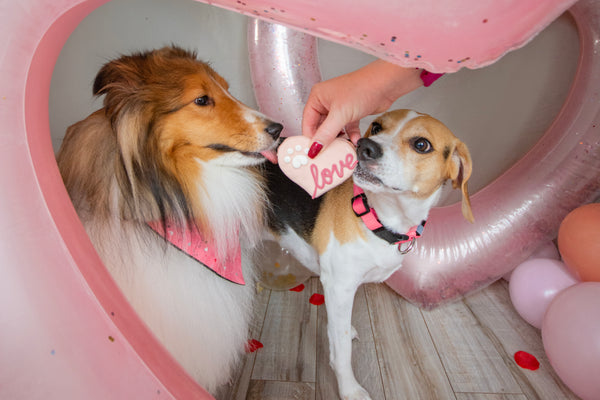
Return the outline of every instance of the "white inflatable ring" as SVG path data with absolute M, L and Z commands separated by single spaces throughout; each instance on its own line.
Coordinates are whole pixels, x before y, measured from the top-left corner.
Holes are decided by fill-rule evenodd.
M 0 45 L 0 181 L 3 191 L 0 207 L 0 260 L 3 272 L 0 282 L 2 362 L 0 366 L 0 398 L 72 398 L 103 399 L 112 398 L 211 399 L 209 395 L 193 381 L 157 342 L 129 306 L 100 262 L 75 213 L 62 184 L 54 158 L 48 124 L 48 96 L 52 71 L 59 53 L 68 36 L 84 17 L 108 0 L 23 0 L 4 2 L 0 16 L 0 30 L 3 39 Z M 598 54 L 592 56 L 593 49 L 585 48 L 577 80 L 566 107 L 551 130 L 560 134 L 548 134 L 533 151 L 561 155 L 564 144 L 567 152 L 575 152 L 564 132 L 569 132 L 596 156 L 594 161 L 586 157 L 586 166 L 597 173 L 597 128 L 590 127 L 598 121 L 598 72 Z M 597 40 L 597 2 L 588 1 L 576 14 L 584 42 L 590 42 L 590 34 Z M 598 188 L 598 180 L 575 187 L 578 201 L 583 201 L 581 193 L 589 194 Z M 473 202 L 480 210 L 486 195 L 485 191 Z M 516 230 L 514 243 L 518 246 L 521 231 Z M 573 178 L 570 170 L 562 174 L 563 178 Z M 558 215 L 567 211 L 559 207 Z M 584 157 L 583 150 L 575 155 Z

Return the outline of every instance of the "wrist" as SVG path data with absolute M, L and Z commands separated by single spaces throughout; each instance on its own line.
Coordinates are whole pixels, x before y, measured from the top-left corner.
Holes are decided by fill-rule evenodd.
M 391 104 L 399 98 L 415 90 L 423 85 L 420 75 L 420 70 L 416 68 L 407 68 L 382 60 L 378 60 L 367 66 L 373 69 L 371 76 L 375 81 L 374 86 L 379 88 L 379 95 L 384 96 Z

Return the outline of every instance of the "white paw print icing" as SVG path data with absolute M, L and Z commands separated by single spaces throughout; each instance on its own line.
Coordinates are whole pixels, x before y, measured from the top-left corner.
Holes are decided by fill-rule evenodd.
M 308 164 L 308 158 L 307 156 L 308 152 L 308 148 L 304 148 L 303 146 L 297 144 L 293 148 L 289 147 L 286 151 L 287 155 L 283 159 L 285 163 L 290 163 L 296 169 L 300 168 Z

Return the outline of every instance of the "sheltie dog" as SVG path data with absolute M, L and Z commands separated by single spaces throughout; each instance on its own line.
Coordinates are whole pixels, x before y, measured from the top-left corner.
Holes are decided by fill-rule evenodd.
M 229 94 L 227 82 L 205 63 L 197 60 L 196 54 L 176 47 L 124 56 L 103 65 L 95 80 L 92 93 L 105 96 L 104 107 L 69 128 L 57 156 L 58 165 L 74 206 L 102 260 L 129 301 L 151 330 L 182 365 L 210 393 L 229 379 L 231 368 L 244 351 L 255 288 L 253 284 L 254 276 L 248 250 L 259 240 L 264 222 L 266 198 L 263 178 L 256 168 L 267 159 L 273 160 L 282 125 L 247 107 Z M 163 239 L 162 235 L 172 234 L 174 230 L 181 233 L 191 230 L 197 232 L 213 246 L 216 259 L 226 265 L 234 259 L 241 245 L 244 286 L 222 278 Z

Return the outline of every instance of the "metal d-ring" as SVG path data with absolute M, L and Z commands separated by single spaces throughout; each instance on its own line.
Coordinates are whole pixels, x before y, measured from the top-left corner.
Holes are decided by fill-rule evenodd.
M 398 251 L 403 255 L 404 255 L 410 252 L 414 247 L 414 245 L 416 241 L 416 237 L 413 237 L 410 241 L 406 249 L 402 250 L 402 245 L 403 243 L 398 244 Z

